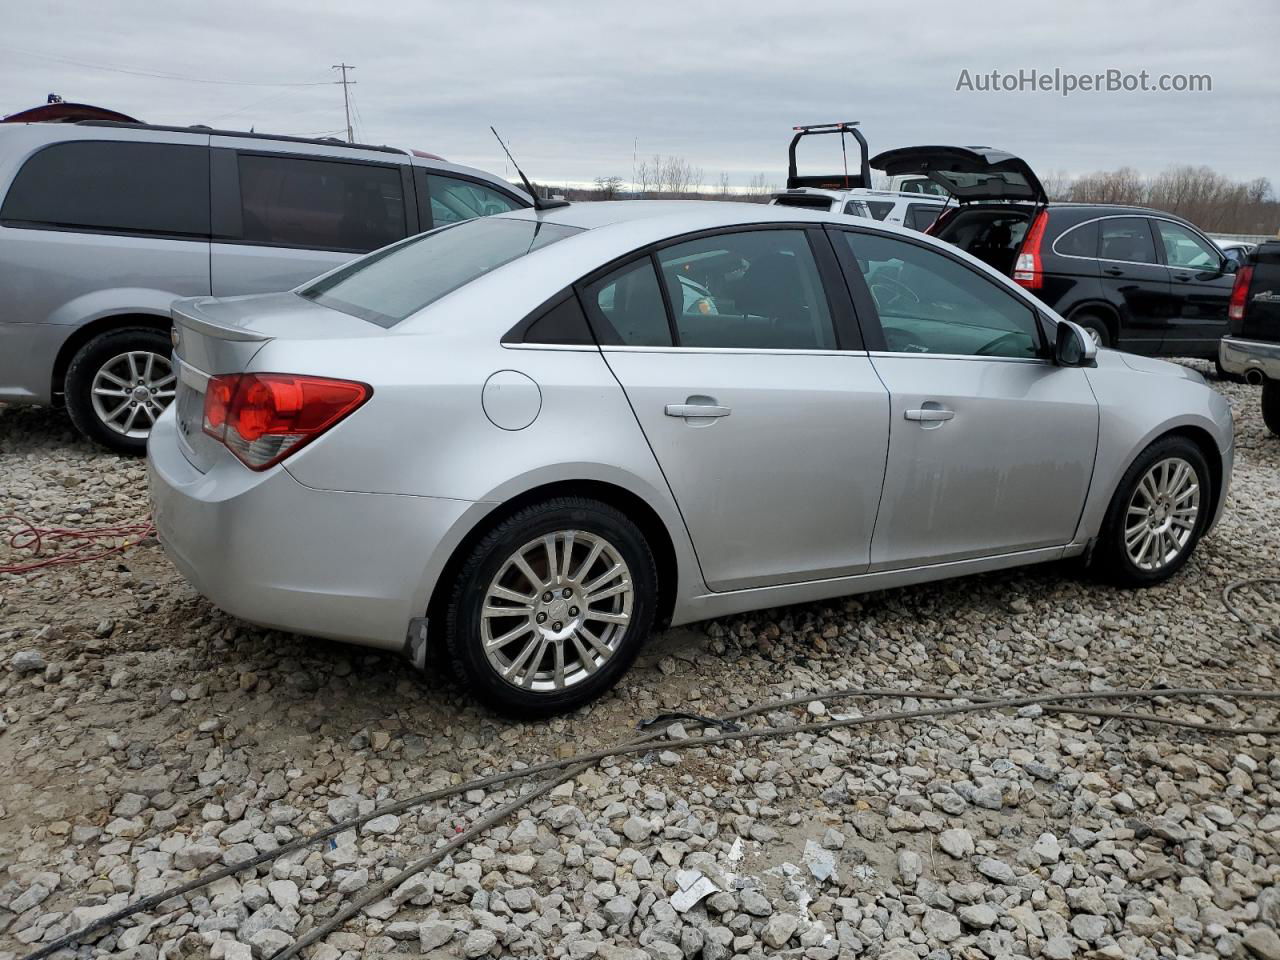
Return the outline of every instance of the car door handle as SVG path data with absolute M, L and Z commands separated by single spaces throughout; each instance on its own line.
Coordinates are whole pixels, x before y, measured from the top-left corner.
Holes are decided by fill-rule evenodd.
M 1119 268 L 1112 267 L 1110 268 L 1104 268 L 1102 272 L 1107 275 L 1115 277 L 1124 275 L 1124 271 Z
M 714 418 L 730 416 L 731 408 L 716 404 L 712 398 L 691 397 L 684 403 L 667 404 L 664 411 L 666 416 L 681 418 Z
M 955 414 L 953 410 L 942 408 L 925 408 L 923 409 L 909 409 L 904 412 L 905 419 L 910 421 L 931 422 L 943 422 L 954 418 Z
M 1192 275 L 1189 273 L 1175 273 L 1173 276 L 1178 280 L 1184 282 L 1190 281 L 1192 279 Z

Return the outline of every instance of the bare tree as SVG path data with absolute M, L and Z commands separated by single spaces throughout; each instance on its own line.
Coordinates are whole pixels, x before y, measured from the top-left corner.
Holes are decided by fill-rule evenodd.
M 611 176 L 607 177 L 599 177 L 595 178 L 594 182 L 597 194 L 601 200 L 612 200 L 616 198 L 621 189 L 624 182 L 622 178 L 617 176 Z
M 765 173 L 758 173 L 751 178 L 747 190 L 747 199 L 762 201 L 777 191 L 776 185 L 768 181 Z
M 716 195 L 721 199 L 728 199 L 731 193 L 729 175 L 725 172 L 720 172 L 719 179 Z

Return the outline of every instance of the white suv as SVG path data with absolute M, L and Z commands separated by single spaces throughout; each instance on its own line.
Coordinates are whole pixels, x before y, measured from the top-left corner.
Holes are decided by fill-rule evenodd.
M 861 188 L 844 190 L 801 187 L 774 195 L 771 204 L 835 212 L 876 220 L 923 231 L 933 223 L 945 208 L 953 202 L 950 198 L 915 192 L 899 192 Z
M 854 121 L 793 127 L 795 132 L 789 146 L 787 190 L 772 197 L 771 204 L 837 213 L 877 220 L 923 231 L 932 224 L 951 201 L 949 196 L 935 193 L 940 187 L 925 178 L 915 176 L 893 177 L 890 190 L 873 190 L 867 141 Z M 830 134 L 840 135 L 844 170 L 837 174 L 799 175 L 795 148 L 803 137 Z M 845 137 L 852 137 L 860 149 L 855 172 L 849 170 Z

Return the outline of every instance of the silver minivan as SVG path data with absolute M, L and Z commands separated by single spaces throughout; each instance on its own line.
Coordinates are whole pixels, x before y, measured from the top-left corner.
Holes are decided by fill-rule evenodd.
M 143 454 L 152 423 L 174 397 L 175 377 L 170 360 L 170 304 L 179 297 L 253 294 L 288 290 L 359 255 L 442 224 L 530 206 L 531 198 L 504 181 L 482 171 L 396 148 L 270 135 L 104 121 L 0 125 L 0 402 L 64 403 L 76 428 L 92 439 L 122 453 Z

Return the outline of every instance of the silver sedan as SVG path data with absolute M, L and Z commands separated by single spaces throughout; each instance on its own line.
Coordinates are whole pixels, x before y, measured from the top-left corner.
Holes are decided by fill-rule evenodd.
M 1086 334 L 974 258 L 913 231 L 790 208 L 735 203 L 630 201 L 521 211 L 445 227 L 380 250 L 286 294 L 176 303 L 174 333 L 178 397 L 150 434 L 149 475 L 156 522 L 168 555 L 195 587 L 228 612 L 258 624 L 402 651 L 421 664 L 429 644 L 445 644 L 461 680 L 495 708 L 528 715 L 565 710 L 595 697 L 617 680 L 655 626 L 1071 557 L 1125 586 L 1156 584 L 1177 572 L 1222 510 L 1233 461 L 1230 407 L 1189 368 L 1093 347 Z

